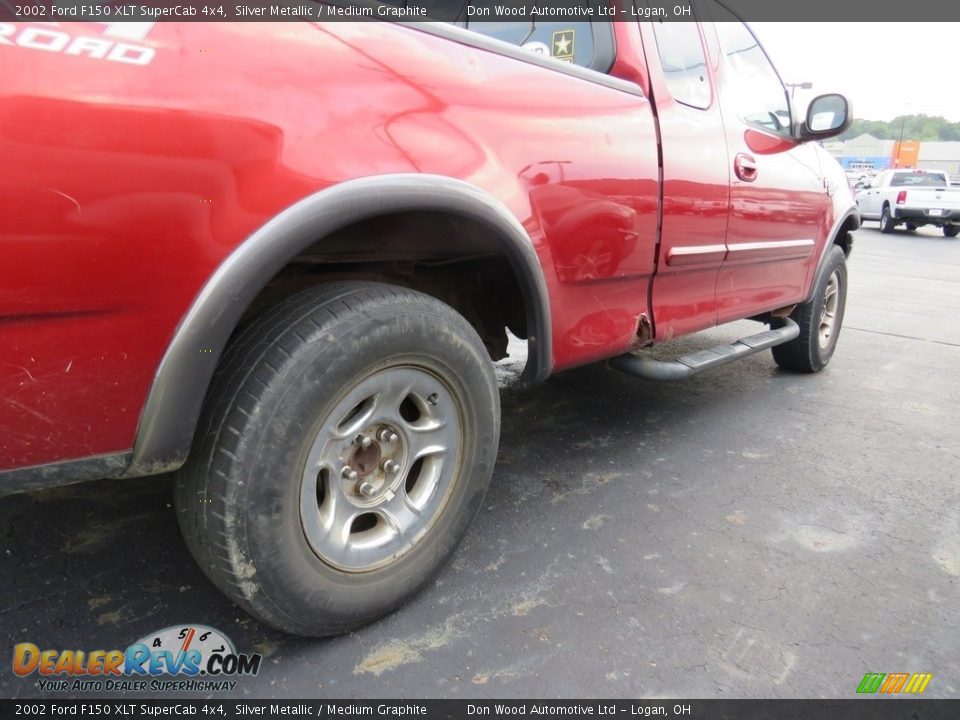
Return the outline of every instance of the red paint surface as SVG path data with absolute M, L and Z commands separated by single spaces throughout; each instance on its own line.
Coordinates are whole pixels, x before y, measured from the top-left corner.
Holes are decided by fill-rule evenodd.
M 704 109 L 683 105 L 673 99 L 664 78 L 652 26 L 642 23 L 641 28 L 658 113 L 663 152 L 663 215 L 658 270 L 653 286 L 655 338 L 662 340 L 708 328 L 717 323 L 716 280 L 722 257 L 706 254 L 699 257 L 700 262 L 688 262 L 681 265 L 668 264 L 668 258 L 675 251 L 724 243 L 729 205 L 730 165 L 719 104 L 714 92 L 709 107 Z M 717 70 L 718 56 L 708 56 L 708 82 Z
M 774 245 L 785 241 L 814 240 L 807 256 L 796 258 L 796 251 L 771 252 L 763 259 L 745 263 L 742 256 L 726 256 L 717 277 L 718 323 L 727 322 L 789 305 L 805 299 L 808 291 L 807 270 L 819 260 L 819 251 L 828 240 L 827 236 L 833 221 L 833 199 L 826 193 L 822 177 L 821 158 L 814 144 L 799 144 L 791 138 L 749 126 L 737 114 L 732 94 L 728 89 L 727 67 L 720 62 L 715 69 L 714 79 L 723 115 L 731 170 L 738 154 L 748 154 L 756 164 L 756 171 L 748 182 L 740 179 L 731 171 L 728 223 L 725 238 L 728 245 L 748 242 Z M 705 25 L 705 37 L 712 53 L 719 54 L 720 50 L 713 28 Z
M 802 297 L 812 261 L 737 271 L 720 266 L 682 267 L 651 281 L 672 246 L 726 241 L 728 221 L 732 237 L 792 237 L 800 232 L 823 242 L 829 217 L 813 180 L 792 187 L 789 171 L 765 168 L 750 194 L 730 186 L 731 151 L 743 144 L 743 129 L 730 124 L 724 136 L 720 103 L 698 117 L 672 105 L 663 90 L 658 62 L 644 60 L 644 38 L 636 25 L 616 23 L 619 56 L 612 72 L 662 96 L 665 194 L 662 241 L 658 243 L 659 187 L 655 120 L 651 100 L 405 28 L 375 23 L 156 24 L 144 43 L 157 51 L 153 63 L 143 67 L 0 44 L 0 470 L 130 449 L 150 383 L 176 327 L 210 274 L 249 234 L 292 203 L 340 181 L 386 173 L 427 172 L 463 179 L 503 200 L 528 231 L 544 268 L 552 307 L 554 368 L 561 369 L 621 353 L 634 345 L 638 314 L 652 315 L 658 339 L 707 327 L 724 317 Z M 101 38 L 98 24 L 69 24 L 58 31 Z

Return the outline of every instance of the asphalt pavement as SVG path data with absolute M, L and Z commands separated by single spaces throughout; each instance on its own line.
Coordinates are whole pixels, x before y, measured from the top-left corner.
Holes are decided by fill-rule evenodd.
M 846 318 L 837 353 L 827 370 L 813 377 L 780 372 L 767 352 L 679 384 L 650 383 L 595 366 L 562 373 L 534 391 L 504 390 L 500 458 L 484 507 L 452 562 L 426 591 L 394 615 L 349 635 L 326 640 L 301 640 L 266 629 L 233 606 L 200 574 L 179 537 L 172 506 L 171 479 L 104 480 L 0 499 L 0 655 L 9 658 L 15 642 L 32 642 L 44 648 L 119 649 L 152 631 L 176 624 L 200 623 L 224 630 L 240 649 L 266 656 L 259 675 L 241 680 L 236 695 L 249 698 L 600 697 L 852 697 L 865 672 L 930 672 L 927 697 L 960 696 L 960 242 L 931 231 L 882 235 L 869 223 L 856 234 Z M 739 323 L 659 347 L 657 354 L 668 357 L 751 333 L 758 325 Z M 21 679 L 0 663 L 0 697 L 37 697 L 36 677 Z

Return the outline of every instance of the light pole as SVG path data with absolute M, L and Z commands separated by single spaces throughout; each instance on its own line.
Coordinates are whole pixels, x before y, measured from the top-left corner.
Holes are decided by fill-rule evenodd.
M 785 86 L 791 89 L 791 101 L 794 97 L 795 91 L 798 88 L 805 90 L 812 89 L 814 83 L 810 82 L 802 82 L 798 83 L 786 83 Z
M 902 120 L 900 133 L 899 138 L 897 144 L 897 150 L 895 160 L 895 168 L 899 168 L 899 161 L 900 153 L 902 146 L 902 140 L 904 132 L 906 120 L 907 115 L 904 115 Z
M 907 116 L 907 109 L 912 107 L 912 103 L 908 102 L 903 104 L 905 114 L 903 115 L 899 137 L 896 148 L 896 153 L 894 161 L 894 167 L 899 168 L 899 161 L 902 144 Z

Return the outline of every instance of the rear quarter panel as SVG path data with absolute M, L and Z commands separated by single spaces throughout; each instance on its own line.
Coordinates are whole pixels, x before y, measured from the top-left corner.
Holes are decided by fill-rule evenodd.
M 98 24 L 72 24 L 32 31 L 41 48 L 17 44 L 25 25 L 0 28 L 0 111 L 0 470 L 127 450 L 134 441 L 139 415 L 157 366 L 178 323 L 214 269 L 255 229 L 296 201 L 340 181 L 389 172 L 429 172 L 460 178 L 485 189 L 504 202 L 526 227 L 542 262 L 552 298 L 555 367 L 567 367 L 611 354 L 633 343 L 637 315 L 645 311 L 655 243 L 657 204 L 656 148 L 650 108 L 643 98 L 409 29 L 372 23 L 186 24 L 155 24 L 141 44 L 155 51 L 150 64 L 140 65 L 63 52 L 79 36 L 104 40 L 104 29 Z M 605 230 L 586 243 L 579 229 L 596 222 Z

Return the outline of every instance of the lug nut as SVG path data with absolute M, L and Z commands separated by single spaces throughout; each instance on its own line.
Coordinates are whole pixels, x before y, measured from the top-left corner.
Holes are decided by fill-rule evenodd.
M 344 466 L 342 470 L 342 476 L 346 479 L 352 481 L 356 480 L 358 476 L 357 472 L 349 466 Z
M 428 396 L 427 401 L 429 405 L 434 406 L 438 404 L 439 397 L 437 393 L 433 393 Z
M 366 497 L 372 497 L 375 493 L 375 488 L 369 481 L 363 481 L 358 484 L 357 489 L 358 493 Z
M 397 434 L 388 428 L 382 428 L 378 434 L 378 439 L 382 442 L 392 443 L 396 442 L 398 438 Z
M 369 448 L 372 443 L 372 439 L 370 437 L 363 435 L 358 435 L 355 439 L 355 444 L 359 445 L 363 449 Z
M 384 461 L 382 467 L 385 473 L 391 474 L 399 469 L 399 464 L 392 460 L 388 459 Z

